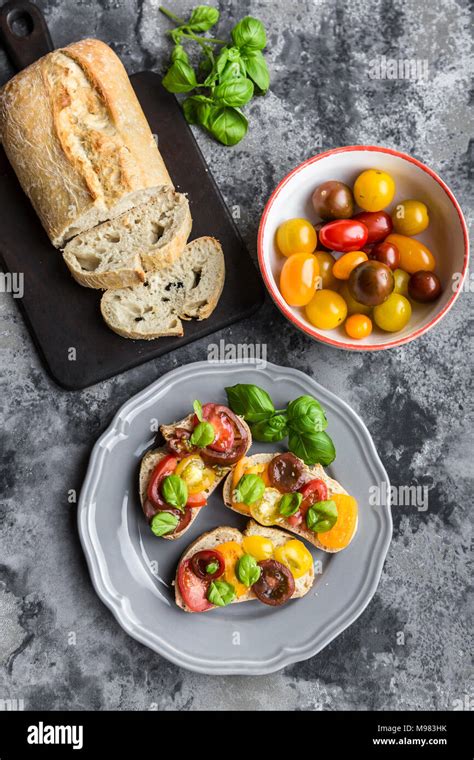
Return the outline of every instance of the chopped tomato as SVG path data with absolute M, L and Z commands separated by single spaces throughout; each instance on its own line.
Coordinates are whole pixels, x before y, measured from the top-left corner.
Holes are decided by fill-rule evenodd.
M 216 451 L 227 451 L 231 449 L 234 444 L 234 427 L 231 420 L 224 411 L 224 407 L 211 403 L 207 403 L 202 408 L 202 413 L 203 419 L 207 421 L 213 426 L 215 433 L 215 437 L 213 442 L 208 447 Z M 195 426 L 199 421 L 196 414 L 194 418 Z
M 184 602 L 188 608 L 194 612 L 201 612 L 211 608 L 213 605 L 207 600 L 208 582 L 202 579 L 198 578 L 192 570 L 190 558 L 180 563 L 178 571 L 178 587 Z
M 247 457 L 243 457 L 236 465 L 233 472 L 232 485 L 233 490 L 236 488 L 238 483 L 243 475 L 252 474 L 258 474 L 263 480 L 267 488 L 269 486 L 268 471 L 268 464 L 260 464 L 252 465 Z M 233 506 L 240 511 L 250 515 L 251 514 L 249 506 L 244 503 L 234 503 Z
M 233 586 L 237 597 L 242 596 L 248 589 L 245 585 L 240 582 L 236 574 L 236 567 L 239 560 L 243 555 L 244 551 L 240 543 L 233 541 L 229 541 L 215 547 L 216 551 L 223 556 L 225 564 L 225 569 L 222 578 L 224 580 Z
M 331 493 L 330 498 L 336 503 L 338 516 L 335 525 L 328 531 L 317 534 L 319 541 L 325 548 L 338 550 L 345 548 L 350 542 L 354 534 L 358 515 L 358 505 L 356 499 L 350 495 L 337 493 Z
M 157 464 L 152 472 L 148 485 L 147 492 L 148 499 L 156 508 L 162 508 L 165 504 L 160 491 L 161 484 L 164 478 L 172 473 L 176 468 L 178 463 L 178 459 L 170 455 L 165 455 Z
M 326 484 L 320 479 L 313 479 L 307 483 L 300 489 L 303 499 L 299 511 L 287 519 L 288 523 L 293 526 L 301 524 L 310 506 L 318 502 L 327 500 L 328 496 L 328 490 Z
M 188 494 L 188 499 L 186 503 L 186 507 L 193 508 L 202 507 L 206 505 L 207 501 L 205 493 L 200 493 L 196 494 Z

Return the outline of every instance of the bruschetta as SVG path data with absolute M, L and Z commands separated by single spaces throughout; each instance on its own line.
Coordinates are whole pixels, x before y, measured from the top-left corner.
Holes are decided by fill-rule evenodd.
M 161 426 L 160 431 L 164 444 L 147 452 L 141 462 L 139 481 L 140 499 L 143 511 L 154 535 L 171 540 L 176 540 L 182 536 L 198 516 L 201 508 L 205 506 L 210 495 L 224 478 L 248 451 L 252 442 L 250 428 L 240 417 L 223 405 L 209 403 L 202 406 L 199 401 L 194 401 L 194 412 L 174 424 Z
M 251 519 L 243 533 L 234 527 L 219 527 L 201 536 L 188 547 L 179 561 L 174 582 L 176 604 L 186 612 L 202 612 L 240 602 L 256 600 L 271 606 L 278 606 L 307 594 L 314 582 L 314 564 L 312 555 L 303 543 L 281 529 L 261 526 Z
M 291 452 L 272 454 L 263 453 L 243 458 L 226 479 L 223 491 L 224 503 L 232 510 L 252 518 L 262 525 L 276 525 L 294 533 L 325 552 L 337 552 L 347 547 L 356 533 L 358 524 L 358 507 L 356 499 L 348 494 L 338 482 L 327 475 L 321 465 L 308 466 Z

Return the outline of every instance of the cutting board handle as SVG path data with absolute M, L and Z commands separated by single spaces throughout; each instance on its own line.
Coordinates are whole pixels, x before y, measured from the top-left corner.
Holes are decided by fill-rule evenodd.
M 39 8 L 28 0 L 12 0 L 0 7 L 0 36 L 6 51 L 17 70 L 21 70 L 52 50 L 53 45 L 47 24 Z

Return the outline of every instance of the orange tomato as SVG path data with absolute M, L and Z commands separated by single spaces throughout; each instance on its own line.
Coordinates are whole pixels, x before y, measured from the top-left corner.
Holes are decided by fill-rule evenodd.
M 233 586 L 237 597 L 241 596 L 248 590 L 246 586 L 240 582 L 236 574 L 236 568 L 238 561 L 243 555 L 244 551 L 241 545 L 234 541 L 229 541 L 221 544 L 215 547 L 215 550 L 219 552 L 224 558 L 225 564 L 225 570 L 221 578 Z
M 401 234 L 392 233 L 385 239 L 384 243 L 391 243 L 396 245 L 400 254 L 400 260 L 399 267 L 403 270 L 411 274 L 421 270 L 430 271 L 434 271 L 436 264 L 435 258 L 429 249 L 422 243 L 418 240 Z
M 353 269 L 363 262 L 368 260 L 367 254 L 363 251 L 353 251 L 343 255 L 342 257 L 337 260 L 333 267 L 332 273 L 337 278 L 341 280 L 348 280 Z
M 329 549 L 343 549 L 349 544 L 352 538 L 356 527 L 358 514 L 358 506 L 355 498 L 346 494 L 333 493 L 328 497 L 336 503 L 338 514 L 337 520 L 334 526 L 329 531 L 317 534 L 318 539 L 323 546 Z
M 280 290 L 285 301 L 291 306 L 304 306 L 310 302 L 316 290 L 318 281 L 319 271 L 319 266 L 317 258 L 313 254 L 307 253 L 295 253 L 286 260 L 283 266 L 280 276 Z
M 232 480 L 232 488 L 235 489 L 242 476 L 246 474 L 256 474 L 260 476 L 264 482 L 266 487 L 270 485 L 268 477 L 268 465 L 264 464 L 251 465 L 249 459 L 245 457 L 243 457 L 234 468 Z M 234 503 L 234 507 L 240 511 L 244 512 L 250 516 L 251 512 L 249 506 L 244 503 Z
M 356 339 L 362 339 L 370 335 L 372 331 L 372 321 L 367 315 L 359 314 L 353 314 L 347 318 L 345 325 L 345 329 L 349 337 Z

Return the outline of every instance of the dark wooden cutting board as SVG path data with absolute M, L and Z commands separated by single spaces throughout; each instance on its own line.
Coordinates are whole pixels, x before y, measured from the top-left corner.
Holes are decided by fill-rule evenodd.
M 160 338 L 154 341 L 135 341 L 124 339 L 109 330 L 101 318 L 99 304 L 102 292 L 81 287 L 71 278 L 60 253 L 51 244 L 27 198 L 23 193 L 2 149 L 0 153 L 0 257 L 5 271 L 24 274 L 24 297 L 16 300 L 23 312 L 35 343 L 50 374 L 57 383 L 67 389 L 82 389 L 216 331 L 252 314 L 263 303 L 264 291 L 259 274 L 244 244 L 175 97 L 163 89 L 159 76 L 151 71 L 132 75 L 131 80 L 153 132 L 158 135 L 160 150 L 177 189 L 188 194 L 193 222 L 191 239 L 204 235 L 214 236 L 222 242 L 226 265 L 226 282 L 219 304 L 210 318 L 202 322 L 192 321 L 184 323 L 185 337 Z

